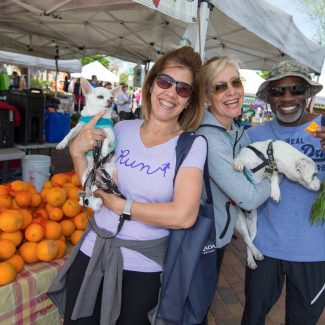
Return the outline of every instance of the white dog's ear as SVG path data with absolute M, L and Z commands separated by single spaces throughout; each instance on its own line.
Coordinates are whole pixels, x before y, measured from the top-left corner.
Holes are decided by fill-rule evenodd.
M 84 95 L 89 95 L 93 90 L 93 88 L 89 82 L 85 78 L 81 77 L 80 80 L 80 82 L 82 89 Z
M 303 179 L 306 180 L 306 168 L 308 168 L 309 163 L 306 159 L 303 158 L 299 159 L 296 163 L 296 170 L 299 171 Z

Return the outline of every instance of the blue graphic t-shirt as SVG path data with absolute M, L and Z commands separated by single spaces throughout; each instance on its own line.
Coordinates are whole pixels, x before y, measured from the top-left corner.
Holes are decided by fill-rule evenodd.
M 319 192 L 314 192 L 284 177 L 283 181 L 280 185 L 281 197 L 279 204 L 270 199 L 263 204 L 258 210 L 258 228 L 256 238 L 254 242 L 264 255 L 275 258 L 291 261 L 304 262 L 321 261 L 325 261 L 325 224 L 310 224 L 309 219 L 311 207 Z M 318 175 L 321 181 L 325 179 L 325 154 L 322 150 L 320 144 L 320 139 L 314 137 L 309 133 L 304 130 L 311 122 L 295 127 L 285 127 L 280 125 L 276 119 L 251 128 L 247 130 L 252 142 L 265 140 L 269 139 L 286 141 L 305 154 L 314 160 L 318 167 Z M 320 116 L 313 120 L 320 125 Z

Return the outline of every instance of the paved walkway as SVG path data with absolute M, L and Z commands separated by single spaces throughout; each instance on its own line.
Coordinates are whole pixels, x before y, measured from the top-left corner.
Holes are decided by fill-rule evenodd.
M 220 276 L 218 288 L 216 295 L 209 314 L 209 325 L 239 325 L 243 311 L 244 299 L 244 286 L 246 249 L 241 238 L 238 237 L 237 239 L 233 239 L 231 244 L 227 248 L 225 254 Z M 285 302 L 284 297 L 285 293 L 283 292 L 278 302 L 274 305 L 267 318 L 266 325 L 284 325 L 284 312 Z M 325 325 L 325 309 L 322 316 L 317 325 Z

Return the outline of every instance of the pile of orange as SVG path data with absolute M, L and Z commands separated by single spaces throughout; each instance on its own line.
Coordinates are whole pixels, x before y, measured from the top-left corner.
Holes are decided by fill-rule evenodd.
M 81 189 L 81 184 L 75 173 L 56 173 L 50 180 L 44 183 L 42 190 L 38 193 L 32 183 L 17 180 L 7 184 L 0 184 L 0 285 L 4 285 L 13 281 L 18 273 L 22 271 L 25 263 L 48 262 L 63 257 L 67 249 L 67 240 L 74 245 L 79 241 L 88 223 L 88 218 L 79 203 L 78 193 Z M 93 211 L 87 211 L 87 215 L 91 215 Z

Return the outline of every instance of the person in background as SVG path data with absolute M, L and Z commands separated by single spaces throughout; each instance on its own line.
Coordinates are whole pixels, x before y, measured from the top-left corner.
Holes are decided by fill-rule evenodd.
M 83 96 L 80 82 L 80 78 L 77 78 L 76 82 L 74 84 L 73 94 L 74 100 L 74 110 L 78 112 L 80 112 L 83 108 L 85 101 L 84 96 Z
M 69 90 L 69 84 L 70 84 L 68 76 L 65 76 L 64 83 L 64 87 L 63 88 L 64 92 L 68 92 Z
M 90 83 L 93 87 L 97 87 L 98 82 L 97 77 L 96 75 L 92 75 Z
M 135 94 L 135 98 L 137 107 L 139 107 L 141 100 L 141 89 L 139 89 Z
M 122 85 L 121 91 L 117 96 L 115 102 L 117 106 L 117 110 L 120 120 L 132 119 L 133 118 L 133 114 L 131 110 L 131 99 L 129 94 L 128 93 L 128 85 Z
M 277 203 L 269 199 L 258 209 L 257 235 L 254 241 L 255 246 L 264 254 L 264 260 L 256 261 L 258 266 L 257 270 L 246 268 L 245 291 L 246 300 L 241 325 L 257 325 L 265 324 L 265 318 L 272 307 L 280 297 L 284 283 L 286 282 L 286 307 L 285 324 L 306 325 L 313 325 L 317 323 L 325 306 L 325 224 L 310 224 L 309 217 L 311 207 L 319 193 L 314 192 L 291 180 L 284 178 L 280 186 L 281 192 L 281 200 Z M 325 171 L 325 156 L 319 138 L 323 144 L 324 150 L 325 133 L 323 128 L 312 134 L 306 132 L 305 128 L 313 121 L 320 125 L 321 117 L 307 112 L 307 104 L 308 98 L 317 94 L 322 89 L 322 85 L 311 80 L 308 68 L 295 61 L 283 61 L 272 68 L 268 79 L 261 84 L 257 92 L 257 98 L 261 99 L 268 103 L 276 117 L 272 120 L 251 128 L 247 130 L 251 141 L 261 141 L 269 139 L 286 141 L 314 160 L 318 167 L 318 177 L 324 181 Z
M 115 152 L 118 188 L 127 198 L 126 200 L 99 190 L 95 194 L 102 198 L 104 205 L 94 215 L 92 226 L 74 249 L 49 291 L 50 297 L 60 306 L 55 298 L 61 295 L 64 312 L 64 324 L 86 324 L 149 325 L 148 312 L 154 308 L 158 302 L 161 272 L 170 228 L 178 229 L 191 227 L 196 220 L 200 203 L 203 169 L 206 156 L 206 141 L 201 137 L 196 138 L 187 156 L 180 167 L 174 182 L 176 158 L 176 144 L 182 132 L 195 130 L 199 125 L 204 109 L 204 88 L 200 72 L 201 66 L 200 55 L 190 47 L 183 47 L 165 54 L 158 59 L 147 75 L 143 87 L 143 103 L 144 119 L 118 122 L 115 126 L 117 145 Z M 102 129 L 93 128 L 101 116 L 100 114 L 94 117 L 81 131 L 69 147 L 76 172 L 80 179 L 88 167 L 85 154 L 103 140 L 105 134 Z M 121 219 L 125 220 L 121 229 L 116 233 Z M 115 278 L 114 270 L 119 273 Z M 61 277 L 67 280 L 60 282 Z
M 255 209 L 267 199 L 270 193 L 270 183 L 267 179 L 258 184 L 252 183 L 245 175 L 234 170 L 233 165 L 233 161 L 235 157 L 239 152 L 241 148 L 247 146 L 250 142 L 247 134 L 243 127 L 237 122 L 237 118 L 240 114 L 244 99 L 244 90 L 243 79 L 240 75 L 239 63 L 234 58 L 228 57 L 213 57 L 204 64 L 202 69 L 205 85 L 205 90 L 207 106 L 201 124 L 196 133 L 204 135 L 208 141 L 208 163 L 210 178 L 210 182 L 213 199 L 217 238 L 216 242 L 218 250 L 218 272 L 220 270 L 225 248 L 232 239 L 234 229 L 237 219 L 237 207 L 247 210 Z
M 10 83 L 9 90 L 18 90 L 19 88 L 19 86 L 20 78 L 17 72 L 15 71 L 13 71 L 10 79 Z
M 104 87 L 111 90 L 112 88 L 112 83 L 111 82 L 107 82 L 107 84 L 106 82 Z

